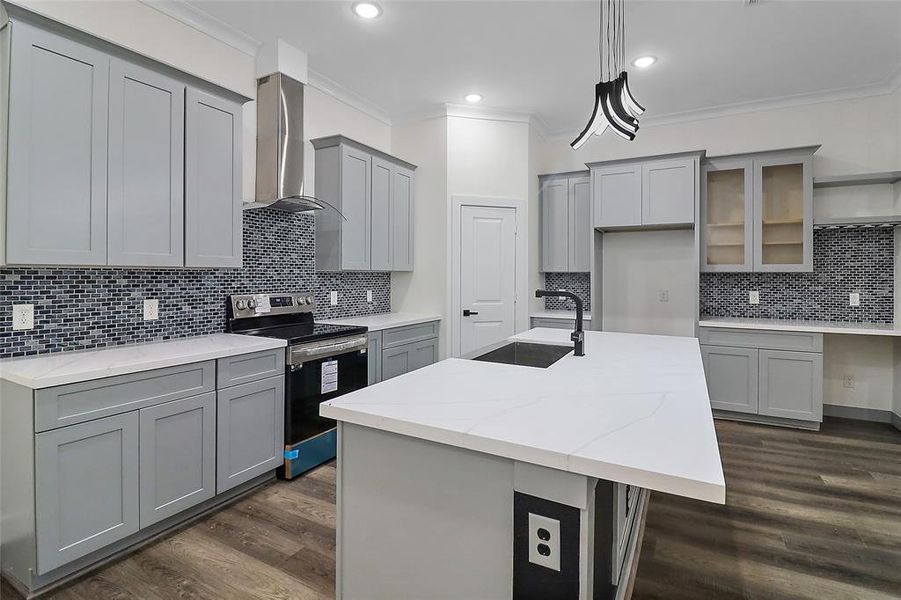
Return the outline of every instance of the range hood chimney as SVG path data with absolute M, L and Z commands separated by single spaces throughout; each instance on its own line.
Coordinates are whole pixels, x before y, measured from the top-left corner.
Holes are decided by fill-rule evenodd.
M 257 119 L 256 163 L 256 183 L 255 202 L 247 208 L 264 206 L 290 212 L 304 212 L 322 209 L 330 204 L 304 194 L 303 84 L 282 73 L 275 72 L 258 80 L 256 107 Z

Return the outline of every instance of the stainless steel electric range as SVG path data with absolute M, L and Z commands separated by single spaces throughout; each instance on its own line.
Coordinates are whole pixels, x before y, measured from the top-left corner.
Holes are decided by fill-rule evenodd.
M 285 456 L 284 466 L 278 470 L 279 476 L 290 479 L 336 456 L 336 422 L 319 416 L 319 403 L 367 385 L 367 327 L 327 325 L 314 322 L 315 301 L 311 293 L 290 293 L 235 295 L 229 297 L 227 309 L 227 331 L 234 333 L 286 339 Z

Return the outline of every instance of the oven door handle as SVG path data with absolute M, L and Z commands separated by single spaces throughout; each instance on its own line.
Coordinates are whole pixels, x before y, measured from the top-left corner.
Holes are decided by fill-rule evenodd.
M 366 336 L 351 340 L 322 346 L 316 346 L 304 348 L 295 348 L 291 350 L 290 361 L 292 365 L 320 358 L 344 353 L 367 347 L 367 340 Z

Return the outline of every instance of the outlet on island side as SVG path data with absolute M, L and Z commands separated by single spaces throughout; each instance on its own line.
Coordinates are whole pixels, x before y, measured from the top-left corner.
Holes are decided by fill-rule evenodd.
M 540 515 L 528 513 L 528 530 L 529 549 L 528 558 L 529 562 L 556 571 L 560 571 L 560 521 Z
M 758 305 L 760 302 L 760 298 L 759 291 L 755 290 L 749 292 L 749 304 L 754 305 Z

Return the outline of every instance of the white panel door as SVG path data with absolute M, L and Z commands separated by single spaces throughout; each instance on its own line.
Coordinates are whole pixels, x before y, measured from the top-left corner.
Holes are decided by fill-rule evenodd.
M 460 352 L 464 354 L 514 335 L 516 243 L 516 212 L 514 208 L 463 206 L 461 217 L 460 307 L 465 312 L 461 319 Z

